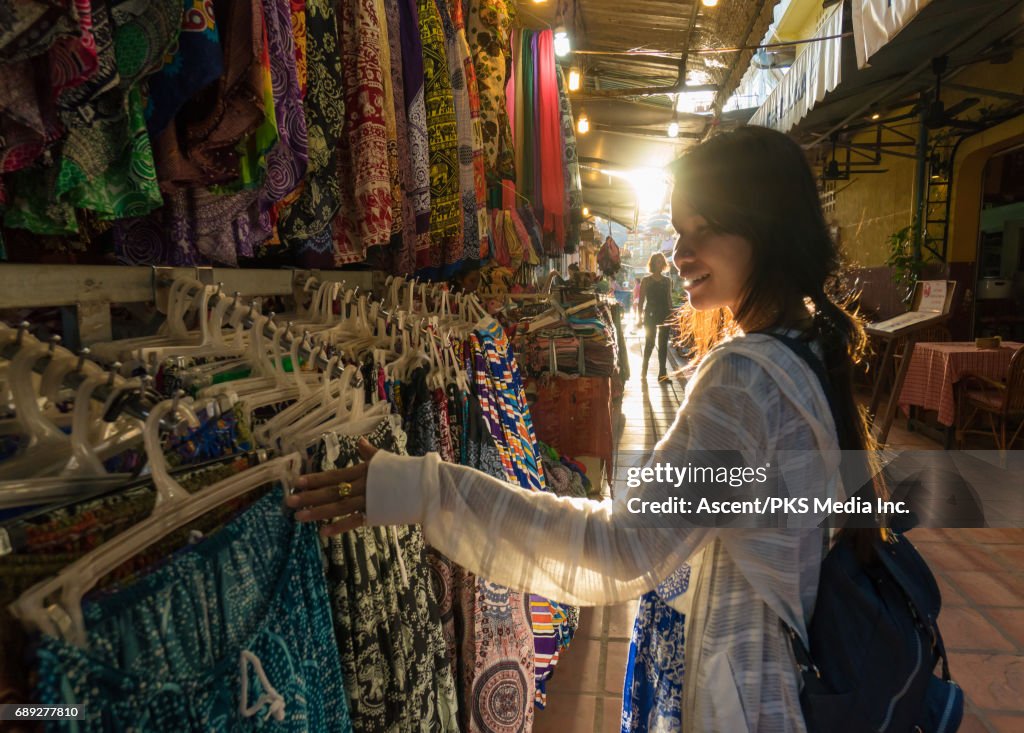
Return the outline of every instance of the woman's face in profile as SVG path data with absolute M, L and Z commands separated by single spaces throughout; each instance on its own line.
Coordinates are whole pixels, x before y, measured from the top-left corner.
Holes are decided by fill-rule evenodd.
M 736 313 L 752 269 L 752 245 L 745 239 L 737 235 L 719 232 L 711 227 L 703 217 L 691 209 L 682 196 L 675 194 L 672 201 L 672 215 L 673 225 L 679 235 L 673 253 L 673 262 L 683 280 L 683 285 L 689 296 L 689 303 L 698 311 L 725 307 Z

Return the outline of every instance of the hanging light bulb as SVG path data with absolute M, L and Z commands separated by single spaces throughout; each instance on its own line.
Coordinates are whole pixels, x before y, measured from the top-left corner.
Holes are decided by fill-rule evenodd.
M 714 7 L 718 4 L 718 0 L 702 0 L 702 4 L 706 7 Z
M 532 0 L 534 4 L 542 4 L 546 3 L 547 0 Z
M 564 26 L 559 26 L 555 29 L 553 42 L 555 55 L 559 57 L 563 57 L 567 55 L 571 52 L 571 45 L 568 34 Z
M 569 91 L 574 92 L 579 90 L 581 86 L 582 78 L 581 72 L 577 68 L 572 68 L 569 73 L 568 80 L 568 87 Z
M 668 137 L 673 138 L 677 138 L 679 133 L 679 125 L 677 121 L 673 120 L 669 125 L 667 131 Z
M 585 217 L 589 217 L 590 213 L 589 208 L 584 206 L 582 210 L 582 216 Z
M 585 113 L 581 113 L 581 114 L 577 122 L 577 132 L 582 135 L 587 133 L 589 131 L 590 127 L 589 119 Z

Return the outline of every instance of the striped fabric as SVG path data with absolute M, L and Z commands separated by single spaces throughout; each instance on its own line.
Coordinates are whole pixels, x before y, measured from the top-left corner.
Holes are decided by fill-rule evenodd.
M 937 411 L 939 423 L 950 427 L 955 423 L 955 402 L 953 385 L 966 374 L 970 373 L 996 380 L 1004 380 L 1013 353 L 1024 344 L 1004 341 L 1000 349 L 978 349 L 973 342 L 930 342 L 916 344 L 899 398 L 899 406 L 906 412 L 911 405 Z
M 420 523 L 429 542 L 453 560 L 490 581 L 568 603 L 591 605 L 619 604 L 653 589 L 692 557 L 695 570 L 687 595 L 692 595 L 687 621 L 682 729 L 687 733 L 803 733 L 806 729 L 800 708 L 798 674 L 780 618 L 806 639 L 806 626 L 816 594 L 823 546 L 821 530 L 793 528 L 744 530 L 689 526 L 633 526 L 634 518 L 612 504 L 518 490 L 473 470 L 440 462 L 435 454 L 413 460 L 379 453 L 369 467 L 367 523 Z M 652 461 L 684 466 L 700 450 L 740 450 L 747 465 L 781 464 L 790 496 L 808 500 L 845 498 L 838 480 L 838 450 L 830 410 L 815 376 L 801 358 L 770 336 L 753 335 L 733 340 L 713 351 L 699 366 L 675 421 L 655 450 Z M 677 496 L 697 503 L 705 488 L 654 481 L 619 493 L 656 503 Z M 787 463 L 791 451 L 801 459 Z

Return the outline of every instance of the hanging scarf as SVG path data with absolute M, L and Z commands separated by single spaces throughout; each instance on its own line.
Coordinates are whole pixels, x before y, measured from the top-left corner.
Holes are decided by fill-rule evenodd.
M 538 150 L 542 164 L 538 166 L 541 188 L 541 199 L 543 203 L 543 227 L 545 232 L 553 234 L 556 251 L 561 253 L 565 242 L 565 196 L 566 186 L 563 173 L 562 124 L 553 46 L 553 33 L 548 29 L 537 34 L 537 86 Z
M 402 204 L 403 194 L 402 177 L 399 160 L 398 141 L 398 125 L 395 109 L 395 87 L 392 80 L 393 61 L 391 55 L 391 48 L 386 19 L 387 13 L 383 0 L 374 0 L 379 22 L 378 28 L 383 86 L 385 102 L 383 107 L 387 139 L 387 149 L 392 205 L 392 217 L 391 238 L 401 235 L 403 219 L 403 209 Z
M 457 262 L 461 257 L 462 245 L 462 221 L 459 193 L 458 145 L 454 100 L 446 55 L 444 35 L 440 17 L 434 0 L 417 0 L 423 51 L 425 102 L 427 113 L 427 128 L 430 151 L 431 235 L 431 246 L 422 259 L 423 252 L 418 252 L 417 268 L 440 269 L 444 263 Z
M 344 122 L 344 105 L 341 57 L 338 45 L 338 31 L 335 4 L 329 0 L 305 0 L 305 60 L 306 78 L 303 108 L 308 134 L 308 164 L 301 191 L 296 200 L 282 213 L 278 225 L 282 238 L 295 249 L 297 264 L 306 267 L 329 267 L 334 264 L 329 245 L 329 225 L 340 204 L 340 182 L 337 176 L 336 153 Z
M 486 172 L 489 185 L 497 185 L 502 179 L 515 179 L 515 169 L 510 128 L 505 100 L 506 60 L 510 55 L 509 40 L 513 7 L 510 0 L 471 0 L 467 14 L 468 38 L 474 53 L 473 59 L 477 77 L 481 104 L 481 114 Z
M 520 62 L 517 77 L 521 88 L 517 89 L 516 108 L 517 151 L 522 151 L 520 155 L 523 168 L 517 170 L 517 188 L 520 194 L 531 200 L 533 199 L 534 185 L 534 162 L 535 148 L 533 139 L 537 129 L 534 124 L 534 68 L 532 48 L 534 33 L 524 31 L 519 39 Z
M 386 100 L 380 27 L 385 22 L 381 0 L 344 0 L 341 4 L 340 36 L 344 76 L 346 122 L 339 149 L 339 166 L 335 174 L 342 178 L 342 209 L 332 224 L 335 247 L 335 266 L 364 261 L 367 248 L 389 244 L 393 218 L 387 123 L 385 115 Z
M 430 188 L 430 154 L 425 103 L 423 46 L 419 28 L 419 13 L 416 0 L 399 0 L 403 79 L 406 99 L 410 154 L 414 184 L 407 190 L 413 201 L 413 207 L 416 213 L 416 231 L 420 234 L 427 234 L 430 230 L 431 209 Z M 426 252 L 419 254 L 420 250 L 429 246 L 429 237 L 420 240 L 417 251 L 417 261 L 428 256 Z
M 146 109 L 147 126 L 150 136 L 156 138 L 172 122 L 179 111 L 193 96 L 218 79 L 223 72 L 223 58 L 219 32 L 211 3 L 196 4 L 191 0 L 182 0 L 181 23 L 177 47 L 160 70 L 148 79 L 148 101 Z
M 97 68 L 87 81 L 65 88 L 57 101 L 58 115 L 67 131 L 59 160 L 41 168 L 25 169 L 11 177 L 12 199 L 5 221 L 8 226 L 23 228 L 39 233 L 65 234 L 78 231 L 75 208 L 92 211 L 100 221 L 144 214 L 160 205 L 161 199 L 155 173 L 152 147 L 146 130 L 140 82 L 162 66 L 165 55 L 177 39 L 181 9 L 180 0 L 155 0 L 141 3 L 121 0 L 108 6 L 100 0 L 92 4 L 92 35 L 96 42 Z
M 567 253 L 575 252 L 579 245 L 583 203 L 582 186 L 576 148 L 576 142 L 572 111 L 570 101 L 566 92 L 564 74 L 561 67 L 557 67 L 557 75 L 561 120 L 563 160 L 563 173 L 565 185 L 566 209 L 566 230 L 564 250 Z
M 274 118 L 278 139 L 276 144 L 266 155 L 266 171 L 256 206 L 250 214 L 252 225 L 249 238 L 239 242 L 239 255 L 252 257 L 254 253 L 254 247 L 270 238 L 276 231 L 278 216 L 277 204 L 283 200 L 300 185 L 307 168 L 308 154 L 307 129 L 302 107 L 302 95 L 298 77 L 291 22 L 292 12 L 289 0 L 263 0 L 267 44 L 266 48 L 270 59 L 270 71 Z
M 473 160 L 473 130 L 465 68 L 459 49 L 456 31 L 448 10 L 446 0 L 438 0 L 437 5 L 445 37 L 445 44 L 453 95 L 458 148 L 459 182 L 464 237 L 462 249 L 453 249 L 445 264 L 458 263 L 467 252 L 474 258 L 479 249 L 480 236 L 477 215 L 476 193 Z
M 480 242 L 478 250 L 480 258 L 487 255 L 488 218 L 486 212 L 486 174 L 483 144 L 483 129 L 480 114 L 480 102 L 479 85 L 471 51 L 467 40 L 464 17 L 461 3 L 457 0 L 447 0 L 456 32 L 459 53 L 464 69 L 469 101 L 471 123 L 474 185 L 478 227 Z
M 407 115 L 407 105 L 403 71 L 406 65 L 402 46 L 400 2 L 405 0 L 385 0 L 385 11 L 390 57 L 390 71 L 393 94 L 394 113 L 396 122 L 397 148 L 402 190 L 407 194 L 400 197 L 402 209 L 402 226 L 399 238 L 393 237 L 389 271 L 395 274 L 410 275 L 415 272 L 415 256 L 417 237 L 416 213 L 413 206 L 413 196 L 408 193 L 416 187 L 410 143 L 410 131 Z

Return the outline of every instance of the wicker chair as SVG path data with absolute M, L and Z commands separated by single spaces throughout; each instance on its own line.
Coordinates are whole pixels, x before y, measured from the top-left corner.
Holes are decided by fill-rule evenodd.
M 991 434 L 998 450 L 1004 451 L 1011 447 L 1021 434 L 1024 427 L 1024 346 L 1012 354 L 1005 382 L 1000 382 L 977 375 L 967 374 L 957 383 L 958 395 L 956 435 L 959 447 L 963 449 L 967 433 Z M 989 431 L 973 428 L 974 422 L 983 415 L 987 416 Z M 1016 427 L 1007 441 L 1007 433 L 1015 423 Z

